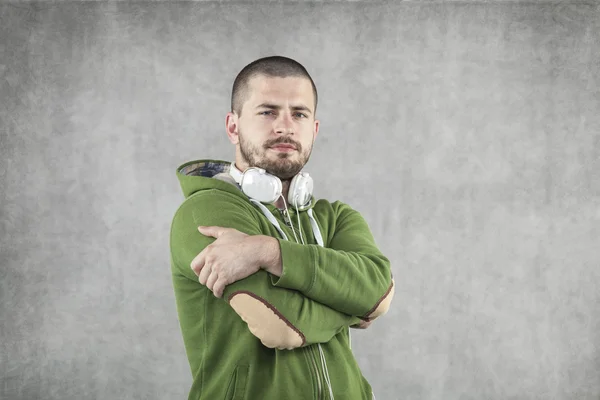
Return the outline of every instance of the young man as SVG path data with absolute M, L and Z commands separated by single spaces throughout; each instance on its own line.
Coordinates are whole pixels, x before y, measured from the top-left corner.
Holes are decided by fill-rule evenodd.
M 309 159 L 319 126 L 316 119 L 317 93 L 313 80 L 301 64 L 288 58 L 276 56 L 259 59 L 246 66 L 234 80 L 231 111 L 226 115 L 226 128 L 229 139 L 236 149 L 234 163 L 217 160 L 198 160 L 185 163 L 176 170 L 185 199 L 173 218 L 170 241 L 172 276 L 180 324 L 193 379 L 188 399 L 233 399 L 256 400 L 304 399 L 369 400 L 373 398 L 371 387 L 362 374 L 351 350 L 349 327 L 364 328 L 388 310 L 394 291 L 389 261 L 378 249 L 367 224 L 359 213 L 340 201 L 316 200 L 312 194 L 312 178 L 301 170 Z

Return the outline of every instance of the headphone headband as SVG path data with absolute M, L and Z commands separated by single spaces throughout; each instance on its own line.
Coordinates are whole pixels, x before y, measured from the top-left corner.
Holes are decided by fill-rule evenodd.
M 233 161 L 230 165 L 229 173 L 235 180 L 238 184 L 239 185 L 241 185 L 241 182 L 243 174 L 240 170 L 236 167 L 234 162 Z

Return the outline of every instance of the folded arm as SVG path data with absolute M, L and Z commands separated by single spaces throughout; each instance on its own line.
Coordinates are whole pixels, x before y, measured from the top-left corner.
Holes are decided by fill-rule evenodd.
M 328 306 L 308 298 L 297 291 L 273 286 L 268 273 L 262 269 L 246 278 L 226 286 L 222 297 L 247 324 L 250 330 L 267 347 L 283 349 L 290 349 L 316 343 L 326 342 L 347 327 L 358 324 L 360 319 L 337 311 Z M 193 259 L 207 246 L 216 240 L 198 233 L 198 226 L 219 226 L 233 228 L 250 235 L 261 235 L 260 229 L 251 206 L 225 193 L 211 191 L 196 195 L 182 206 L 174 218 L 171 233 L 171 247 L 173 263 L 173 272 L 196 282 L 199 290 L 209 290 L 198 282 L 198 278 L 190 266 Z
M 308 297 L 345 314 L 371 320 L 386 313 L 389 307 L 394 294 L 394 284 L 389 261 L 380 251 L 365 220 L 359 213 L 343 203 L 335 202 L 336 218 L 329 223 L 333 225 L 324 248 L 317 245 L 302 245 L 288 241 L 278 239 L 281 255 L 281 277 L 273 276 L 272 281 L 275 286 L 299 291 Z M 307 258 L 313 261 L 306 263 Z

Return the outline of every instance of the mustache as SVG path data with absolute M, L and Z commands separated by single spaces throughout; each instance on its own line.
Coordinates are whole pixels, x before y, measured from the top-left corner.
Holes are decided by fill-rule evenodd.
M 295 146 L 297 150 L 301 150 L 301 145 L 289 139 L 283 139 L 279 140 L 275 140 L 270 142 L 265 143 L 265 148 L 269 148 L 277 145 L 284 144 L 289 144 Z

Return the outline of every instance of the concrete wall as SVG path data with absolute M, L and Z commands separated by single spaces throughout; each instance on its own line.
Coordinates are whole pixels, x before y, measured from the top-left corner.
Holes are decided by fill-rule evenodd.
M 191 379 L 178 324 L 170 276 L 168 239 L 171 217 L 183 198 L 174 171 L 184 161 L 202 158 L 233 159 L 233 148 L 226 138 L 224 123 L 233 79 L 242 67 L 259 57 L 278 54 L 298 59 L 312 75 L 319 90 L 321 131 L 307 169 L 315 178 L 317 197 L 345 201 L 363 213 L 383 251 L 391 258 L 398 289 L 390 313 L 366 331 L 353 332 L 355 354 L 379 400 L 600 399 L 600 10 L 596 2 L 288 2 L 219 2 L 178 3 L 90 2 L 0 4 L 0 398 L 14 400 L 49 399 L 186 399 Z

